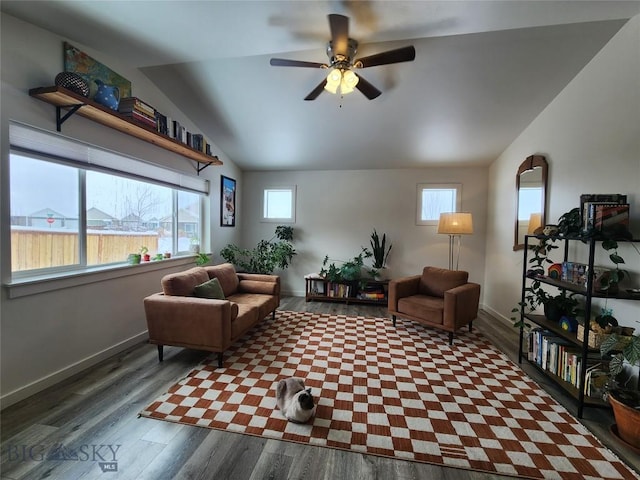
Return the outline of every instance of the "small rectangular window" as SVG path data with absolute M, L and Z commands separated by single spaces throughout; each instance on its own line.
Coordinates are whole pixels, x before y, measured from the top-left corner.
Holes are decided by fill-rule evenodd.
M 460 211 L 461 205 L 461 184 L 417 184 L 417 206 L 416 225 L 437 225 L 441 213 Z
M 263 197 L 263 221 L 268 222 L 295 222 L 295 210 L 296 186 L 288 186 L 286 187 L 274 187 L 265 189 Z

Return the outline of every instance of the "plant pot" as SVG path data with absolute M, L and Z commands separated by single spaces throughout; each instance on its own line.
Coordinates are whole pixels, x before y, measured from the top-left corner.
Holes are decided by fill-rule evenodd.
M 143 257 L 139 254 L 136 254 L 132 253 L 133 254 L 129 254 L 127 258 L 127 263 L 131 265 L 138 264 L 141 262 L 141 257 Z
M 374 277 L 374 279 L 379 281 L 383 281 L 387 279 L 389 275 L 388 271 L 386 267 L 382 267 L 378 269 L 377 268 L 376 274 Z
M 150 261 L 151 258 L 150 254 L 144 254 L 143 257 L 143 261 L 147 262 Z
M 615 390 L 609 393 L 609 402 L 612 406 L 618 433 L 622 440 L 635 448 L 640 449 L 640 410 L 638 409 L 640 405 L 640 392 L 636 391 L 617 391 Z M 635 404 L 634 408 L 627 403 Z
M 559 306 L 556 302 L 550 301 L 544 304 L 544 312 L 545 316 L 551 321 L 555 322 L 559 322 L 562 317 L 565 313 Z

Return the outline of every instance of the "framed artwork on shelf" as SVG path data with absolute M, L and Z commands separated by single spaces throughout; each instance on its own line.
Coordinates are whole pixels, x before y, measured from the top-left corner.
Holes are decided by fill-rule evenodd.
M 120 98 L 131 97 L 132 93 L 131 82 L 79 49 L 66 42 L 63 42 L 64 56 L 64 71 L 73 72 L 79 75 L 85 79 L 89 85 L 90 89 L 90 98 L 94 97 L 97 90 L 96 78 L 104 83 L 109 85 L 118 87 Z
M 220 225 L 226 227 L 234 227 L 236 219 L 235 215 L 236 195 L 236 180 L 221 175 L 221 186 L 220 190 L 221 194 L 220 205 Z

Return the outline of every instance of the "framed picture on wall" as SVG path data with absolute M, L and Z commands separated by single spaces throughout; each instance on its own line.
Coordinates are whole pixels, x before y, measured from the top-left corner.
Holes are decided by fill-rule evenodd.
M 236 180 L 221 175 L 221 186 L 220 190 L 221 194 L 220 205 L 220 225 L 224 227 L 234 227 L 236 218 L 235 216 L 236 196 Z

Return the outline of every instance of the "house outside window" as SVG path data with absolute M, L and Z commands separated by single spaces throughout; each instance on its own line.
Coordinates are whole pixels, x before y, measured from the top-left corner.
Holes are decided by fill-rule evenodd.
M 35 275 L 53 275 L 57 273 L 79 271 L 89 267 L 124 264 L 130 253 L 137 253 L 145 246 L 152 255 L 159 253 L 188 254 L 191 241 L 200 240 L 202 230 L 202 193 L 179 189 L 142 178 L 136 178 L 88 168 L 56 158 L 47 158 L 43 155 L 11 150 L 10 155 L 10 197 L 11 269 L 13 278 L 28 278 Z

